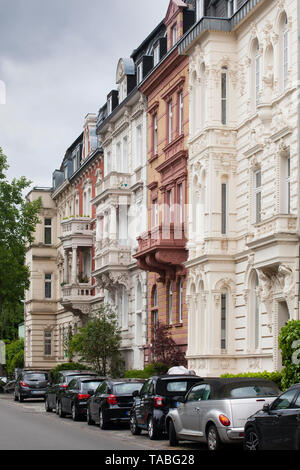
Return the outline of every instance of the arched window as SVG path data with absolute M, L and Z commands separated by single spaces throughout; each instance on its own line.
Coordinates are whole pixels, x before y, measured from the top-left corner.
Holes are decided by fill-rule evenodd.
M 141 283 L 142 282 L 138 281 L 136 289 L 136 311 L 139 312 L 142 310 L 142 290 Z
M 287 87 L 288 81 L 289 57 L 289 40 L 288 23 L 287 16 L 284 12 L 284 14 L 282 18 L 282 46 L 281 44 L 282 50 L 282 65 L 283 81 L 283 85 L 284 91 Z
M 182 323 L 183 319 L 183 279 L 180 279 L 179 283 L 178 284 L 178 319 L 179 323 Z
M 226 350 L 227 348 L 227 310 L 228 298 L 227 291 L 223 291 L 221 295 L 221 350 Z
M 227 67 L 223 67 L 221 71 L 221 121 L 223 125 L 227 125 L 227 118 L 228 112 L 227 114 L 228 90 L 228 74 Z
M 254 63 L 255 75 L 255 100 L 256 106 L 259 102 L 260 94 L 261 72 L 261 57 L 260 52 L 259 43 L 257 40 L 255 51 L 255 59 Z
M 252 283 L 252 311 L 254 326 L 254 343 L 255 349 L 258 349 L 259 345 L 260 329 L 259 306 L 259 301 L 258 297 L 257 290 L 259 284 L 258 277 L 257 273 L 255 272 L 253 276 Z
M 172 282 L 170 282 L 168 288 L 168 319 L 169 325 L 172 325 L 173 321 L 173 295 Z

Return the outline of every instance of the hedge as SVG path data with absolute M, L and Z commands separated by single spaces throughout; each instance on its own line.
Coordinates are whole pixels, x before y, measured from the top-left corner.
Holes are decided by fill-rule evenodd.
M 221 378 L 260 378 L 268 380 L 275 382 L 278 386 L 280 390 L 283 390 L 282 383 L 282 373 L 281 371 L 271 372 L 263 371 L 265 372 L 255 373 L 250 373 L 230 374 L 225 374 L 221 375 Z

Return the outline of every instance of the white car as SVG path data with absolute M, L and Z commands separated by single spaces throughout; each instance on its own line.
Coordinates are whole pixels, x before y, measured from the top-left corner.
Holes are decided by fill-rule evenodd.
M 233 378 L 229 379 L 221 378 L 209 378 L 191 388 L 185 397 L 178 397 L 177 408 L 171 408 L 165 420 L 171 446 L 176 446 L 179 440 L 192 441 L 207 443 L 209 450 L 219 450 L 224 443 L 243 442 L 244 434 L 244 426 L 248 417 L 260 410 L 266 404 L 273 402 L 280 392 L 278 386 L 274 383 L 265 379 L 245 378 Z

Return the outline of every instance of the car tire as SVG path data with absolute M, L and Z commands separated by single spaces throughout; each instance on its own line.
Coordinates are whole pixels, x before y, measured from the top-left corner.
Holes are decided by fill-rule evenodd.
M 87 411 L 87 423 L 88 425 L 92 425 L 95 424 L 94 420 L 92 420 L 90 410 L 88 406 Z
M 243 445 L 243 449 L 246 451 L 254 450 L 258 451 L 260 447 L 259 438 L 255 428 L 250 428 L 246 429 L 244 437 Z
M 222 446 L 222 445 L 216 426 L 212 424 L 212 425 L 209 426 L 207 433 L 207 440 L 208 450 L 212 451 L 216 451 L 221 450 Z
M 62 404 L 60 400 L 58 403 L 58 414 L 60 418 L 64 418 L 66 415 L 64 411 L 62 409 Z
M 152 416 L 150 416 L 148 420 L 147 429 L 150 440 L 157 440 L 161 438 L 161 434 L 158 429 L 156 425 Z
M 140 435 L 142 431 L 141 428 L 138 427 L 137 420 L 135 414 L 132 413 L 130 417 L 130 430 L 132 435 Z
M 77 421 L 79 421 L 79 416 L 77 411 L 76 408 L 75 404 L 73 402 L 71 409 L 72 420 L 76 422 Z
M 13 398 L 15 402 L 19 401 L 19 399 L 15 391 L 14 393 L 14 397 Z
M 169 444 L 172 448 L 173 447 L 177 446 L 179 442 L 177 436 L 175 428 L 173 421 L 171 421 L 170 420 L 168 429 L 169 439 Z
M 24 398 L 20 395 L 19 396 L 19 401 L 20 403 L 24 402 Z
M 52 412 L 52 409 L 49 404 L 48 397 L 46 397 L 45 400 L 45 409 L 47 413 Z
M 56 415 L 59 415 L 59 404 L 58 400 L 56 400 L 56 404 L 55 409 Z
M 99 415 L 99 426 L 101 430 L 106 430 L 108 427 L 108 421 L 105 419 L 103 410 L 100 410 Z

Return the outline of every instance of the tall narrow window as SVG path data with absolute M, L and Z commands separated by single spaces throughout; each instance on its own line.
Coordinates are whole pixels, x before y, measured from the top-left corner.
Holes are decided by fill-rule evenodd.
M 286 158 L 286 189 L 287 209 L 287 213 L 290 214 L 291 212 L 291 167 L 290 154 L 288 154 L 288 155 Z
M 260 94 L 260 63 L 261 59 L 260 52 L 259 44 L 257 41 L 257 45 L 255 53 L 255 97 L 256 105 L 259 104 Z
M 171 223 L 173 222 L 173 201 L 172 190 L 168 191 L 168 205 L 169 211 L 168 218 L 168 222 Z
M 285 20 L 283 28 L 283 75 L 284 89 L 288 88 L 287 87 L 288 79 L 288 62 L 289 44 L 289 40 L 287 22 L 287 17 L 285 17 Z
M 141 62 L 139 65 L 138 63 L 137 70 L 137 84 L 140 84 L 142 82 L 143 76 L 143 65 Z
M 179 193 L 179 223 L 182 224 L 183 222 L 184 214 L 184 210 L 183 193 L 183 184 L 180 184 L 178 189 Z
M 227 125 L 227 69 L 223 67 L 221 74 L 221 121 L 223 125 Z
M 136 167 L 139 167 L 142 163 L 142 128 L 140 124 L 136 129 Z
M 221 227 L 221 231 L 222 235 L 225 235 L 227 232 L 227 185 L 226 183 L 222 183 L 221 188 L 222 195 L 221 196 L 222 201 L 221 202 L 222 208 Z
M 173 114 L 172 105 L 172 101 L 171 99 L 168 105 L 168 124 L 169 144 L 172 140 L 173 122 Z
M 117 172 L 121 172 L 122 163 L 121 160 L 121 144 L 119 141 L 116 145 L 116 168 Z
M 179 283 L 179 287 L 178 291 L 179 299 L 178 304 L 179 302 L 178 308 L 179 312 L 179 323 L 182 323 L 183 319 L 183 280 L 181 279 Z
M 153 147 L 154 155 L 157 155 L 158 151 L 158 121 L 157 114 L 155 114 L 153 118 Z
M 47 273 L 46 275 L 45 273 L 45 298 L 47 299 L 51 299 L 52 297 L 52 274 Z
M 107 152 L 106 157 L 106 177 L 111 171 L 111 152 Z
M 52 356 L 52 331 L 50 330 L 46 330 L 44 333 L 44 355 L 47 356 Z
M 158 44 L 154 47 L 153 52 L 154 62 L 154 66 L 155 66 L 159 63 L 160 57 L 160 45 Z
M 259 331 L 260 327 L 259 308 L 259 301 L 258 297 L 257 290 L 259 283 L 257 274 L 255 272 L 254 285 L 254 290 L 253 294 L 254 300 L 254 310 L 255 326 L 254 330 L 255 338 L 254 344 L 255 342 L 255 349 L 258 349 L 259 345 Z
M 261 209 L 262 189 L 261 170 L 257 170 L 254 174 L 254 189 L 255 209 L 255 222 L 257 223 L 261 222 Z
M 152 217 L 153 227 L 159 226 L 158 225 L 159 221 L 158 220 L 158 201 L 156 198 L 152 203 Z
M 179 123 L 178 128 L 179 134 L 180 136 L 183 132 L 183 94 L 182 91 L 179 95 L 179 107 L 178 111 L 179 115 Z
M 123 140 L 123 168 L 122 168 L 124 173 L 127 173 L 128 171 L 128 142 L 127 137 L 124 137 Z
M 108 101 L 107 102 L 107 114 L 110 115 L 112 111 L 112 97 L 109 97 Z
M 45 245 L 51 245 L 52 243 L 52 219 L 48 218 L 45 218 L 44 221 L 44 241 Z
M 177 24 L 176 24 L 172 27 L 171 31 L 172 37 L 172 46 L 174 46 L 175 45 L 177 41 L 178 33 Z
M 221 349 L 224 350 L 227 348 L 227 340 L 226 342 L 227 336 L 227 294 L 222 292 L 221 297 Z
M 173 319 L 173 297 L 172 282 L 170 282 L 168 290 L 168 317 L 169 325 L 172 325 Z

